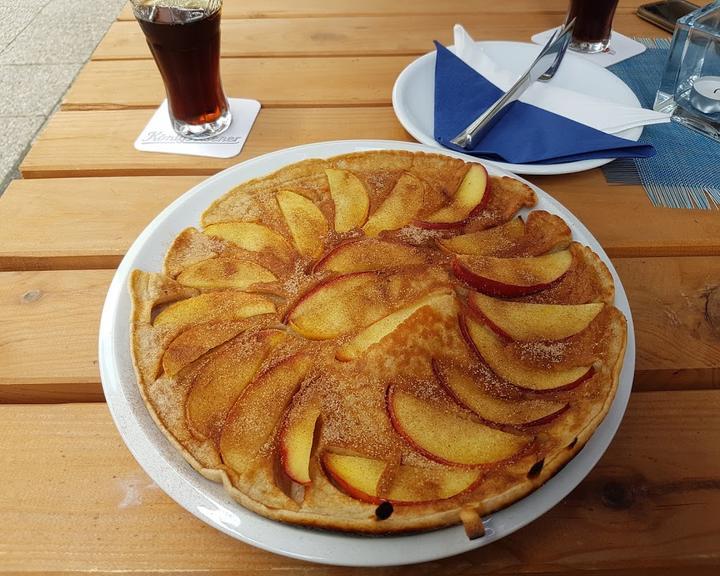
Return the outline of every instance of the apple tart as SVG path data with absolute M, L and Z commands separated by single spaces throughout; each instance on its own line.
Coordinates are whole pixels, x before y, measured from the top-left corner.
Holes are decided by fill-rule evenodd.
M 481 516 L 508 505 L 540 486 L 579 451 L 605 416 L 614 397 L 626 343 L 626 321 L 615 306 L 612 275 L 594 252 L 574 240 L 564 220 L 540 209 L 519 218 L 518 211 L 536 205 L 534 191 L 510 177 L 490 177 L 482 165 L 440 155 L 381 150 L 301 162 L 236 187 L 207 208 L 198 227 L 182 231 L 167 250 L 162 273 L 134 270 L 131 276 L 133 357 L 140 391 L 157 424 L 197 471 L 222 484 L 239 503 L 255 512 L 280 521 L 328 529 L 380 534 L 433 529 L 463 521 L 471 538 L 482 534 Z

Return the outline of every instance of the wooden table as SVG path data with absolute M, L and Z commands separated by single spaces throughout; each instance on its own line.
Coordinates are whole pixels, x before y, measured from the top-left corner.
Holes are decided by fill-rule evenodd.
M 462 22 L 477 39 L 524 39 L 561 21 L 567 0 L 416 0 L 412 3 L 369 0 L 225 0 L 222 75 L 228 95 L 261 99 L 264 107 L 240 157 L 225 160 L 135 152 L 132 143 L 163 96 L 161 80 L 129 9 L 122 12 L 21 165 L 23 179 L 13 182 L 0 200 L 0 561 L 0 573 L 46 574 L 143 572 L 361 574 L 355 570 L 317 566 L 272 555 L 236 541 L 208 527 L 175 504 L 143 473 L 123 444 L 104 405 L 97 364 L 97 329 L 101 306 L 114 270 L 130 243 L 160 209 L 209 174 L 262 153 L 291 145 L 343 138 L 411 139 L 395 119 L 389 100 L 394 79 L 407 63 L 432 48 L 431 39 L 450 43 L 452 23 Z M 623 424 L 604 458 L 584 482 L 556 508 L 526 528 L 490 546 L 447 560 L 404 569 L 377 570 L 384 574 L 560 573 L 583 572 L 717 574 L 720 552 L 720 213 L 653 208 L 639 186 L 607 186 L 599 169 L 579 174 L 532 178 L 585 222 L 611 255 L 629 296 L 636 327 L 638 356 L 634 391 Z M 628 35 L 664 37 L 664 33 L 633 16 L 638 0 L 621 0 L 615 27 Z

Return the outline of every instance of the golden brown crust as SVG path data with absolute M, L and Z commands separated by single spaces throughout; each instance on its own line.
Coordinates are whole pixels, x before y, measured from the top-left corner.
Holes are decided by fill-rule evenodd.
M 519 209 L 535 204 L 535 195 L 526 185 L 509 178 L 491 178 L 488 204 L 459 227 L 440 229 L 417 228 L 417 217 L 398 229 L 382 232 L 373 247 L 384 241 L 412 246 L 413 262 L 399 263 L 390 271 L 373 271 L 372 260 L 358 274 L 374 275 L 375 296 L 368 303 L 380 310 L 366 325 L 425 295 L 449 290 L 458 304 L 440 311 L 421 307 L 353 361 L 336 361 L 336 347 L 347 345 L 363 327 L 327 340 L 309 339 L 288 322 L 288 316 L 310 291 L 340 275 L 313 268 L 319 258 L 284 259 L 275 249 L 249 249 L 191 228 L 181 233 L 169 249 L 162 274 L 133 271 L 129 287 L 133 305 L 131 332 L 133 356 L 140 392 L 155 422 L 189 463 L 206 478 L 223 484 L 232 497 L 248 509 L 274 520 L 312 527 L 370 534 L 399 533 L 435 529 L 459 523 L 463 509 L 467 526 L 473 517 L 499 510 L 536 489 L 561 469 L 584 445 L 606 415 L 615 396 L 626 344 L 626 326 L 624 316 L 613 306 L 614 288 L 608 268 L 588 247 L 571 244 L 572 266 L 560 281 L 535 294 L 518 297 L 516 301 L 562 304 L 601 302 L 608 304 L 587 329 L 552 348 L 547 342 L 527 347 L 509 343 L 507 350 L 518 361 L 555 370 L 592 362 L 592 376 L 577 387 L 540 394 L 518 388 L 498 377 L 466 343 L 457 318 L 465 312 L 466 287 L 453 278 L 451 255 L 437 248 L 437 240 L 497 226 L 513 218 Z M 531 448 L 502 464 L 480 467 L 482 481 L 447 499 L 405 504 L 396 502 L 390 518 L 378 519 L 376 505 L 349 495 L 327 476 L 318 454 L 331 450 L 387 461 L 384 483 L 388 486 L 401 464 L 434 474 L 454 468 L 427 458 L 394 429 L 386 407 L 386 389 L 391 384 L 432 404 L 476 421 L 476 415 L 453 399 L 438 381 L 429 361 L 436 358 L 471 371 L 481 386 L 504 399 L 543 397 L 566 403 L 571 407 L 549 423 L 511 431 L 534 437 Z M 254 356 L 236 343 L 269 328 L 279 328 L 283 337 L 273 341 L 245 384 L 234 389 L 231 404 L 217 415 L 216 429 L 222 431 L 224 422 L 238 412 L 238 397 L 251 397 L 262 378 L 271 379 L 274 370 L 299 353 L 310 353 L 314 364 L 292 391 L 293 404 L 320 403 L 322 424 L 317 430 L 310 465 L 311 483 L 303 488 L 289 479 L 279 463 L 279 424 L 243 470 L 230 468 L 218 437 L 203 438 L 189 420 L 188 397 L 196 393 L 201 379 L 213 381 L 215 365 L 240 372 Z M 388 199 L 401 175 L 411 173 L 425 184 L 427 198 L 422 216 L 451 201 L 469 168 L 463 161 L 438 155 L 388 151 L 350 154 L 324 160 L 309 160 L 288 166 L 270 175 L 241 184 L 211 205 L 202 216 L 202 228 L 218 223 L 249 222 L 261 224 L 293 245 L 293 234 L 275 200 L 277 190 L 290 190 L 312 201 L 330 224 L 323 257 L 335 246 L 364 236 L 359 229 L 337 235 L 332 228 L 335 209 L 325 171 L 329 168 L 351 171 L 368 191 L 370 216 Z M 248 261 L 271 270 L 280 280 L 263 294 L 241 299 L 218 318 L 199 296 L 213 292 L 238 293 L 230 288 L 191 288 L 176 280 L 188 266 L 217 257 Z M 552 215 L 537 213 L 537 237 L 546 245 L 539 252 L 564 249 L 567 235 L 562 220 Z M 219 322 L 230 336 L 213 336 L 206 347 L 192 345 L 195 334 L 186 331 L 201 323 L 200 335 Z M 163 354 L 176 340 L 178 371 L 171 376 L 163 372 Z M 506 251 L 506 256 L 537 254 L 528 246 Z M 197 302 L 179 313 L 173 302 Z M 553 349 L 551 361 L 542 355 Z

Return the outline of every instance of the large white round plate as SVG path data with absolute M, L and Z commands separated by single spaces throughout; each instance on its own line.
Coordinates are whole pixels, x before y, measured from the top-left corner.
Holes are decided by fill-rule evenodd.
M 131 304 L 127 287 L 130 270 L 160 271 L 166 249 L 177 234 L 186 227 L 198 225 L 201 213 L 216 199 L 241 182 L 275 171 L 283 166 L 309 158 L 319 158 L 359 151 L 382 149 L 438 152 L 423 145 L 390 141 L 359 140 L 319 143 L 281 150 L 238 164 L 200 183 L 163 210 L 147 227 L 132 245 L 118 268 L 110 287 L 101 318 L 99 348 L 100 370 L 107 403 L 120 433 L 131 452 L 150 477 L 173 499 L 204 522 L 242 541 L 279 554 L 321 563 L 356 566 L 383 566 L 407 564 L 438 559 L 478 548 L 506 536 L 537 518 L 555 505 L 573 489 L 594 466 L 607 448 L 621 421 L 631 391 L 635 356 L 633 325 L 625 292 L 609 259 L 591 233 L 561 204 L 530 183 L 540 199 L 536 207 L 561 215 L 571 228 L 575 239 L 591 247 L 605 261 L 613 276 L 616 287 L 616 305 L 628 319 L 628 344 L 616 397 L 606 418 L 586 445 L 567 466 L 538 490 L 509 507 L 488 517 L 486 537 L 473 541 L 468 540 L 461 526 L 415 535 L 380 537 L 366 537 L 308 529 L 279 523 L 254 514 L 233 501 L 221 486 L 206 479 L 192 469 L 156 426 L 140 397 L 131 359 L 129 336 Z M 505 174 L 499 168 L 488 166 L 490 175 Z
M 401 124 L 419 142 L 437 148 L 443 148 L 434 138 L 434 85 L 436 52 L 431 52 L 415 60 L 402 71 L 395 83 L 392 96 L 394 111 Z M 602 97 L 608 101 L 627 106 L 640 108 L 641 104 L 631 89 L 613 73 L 575 54 L 568 52 L 552 81 L 554 85 L 589 95 Z M 541 45 L 502 41 L 479 42 L 491 58 L 519 76 L 526 70 L 539 52 Z M 553 164 L 517 164 L 493 162 L 497 166 L 518 174 L 562 174 L 587 170 L 609 163 L 613 158 Z M 642 126 L 619 132 L 617 136 L 637 141 L 642 133 Z M 454 47 L 450 45 L 449 50 L 454 51 Z

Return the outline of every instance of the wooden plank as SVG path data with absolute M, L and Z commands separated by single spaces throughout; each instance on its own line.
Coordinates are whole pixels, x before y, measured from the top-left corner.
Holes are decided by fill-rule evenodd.
M 259 99 L 265 108 L 290 107 L 357 106 L 391 105 L 392 88 L 397 76 L 411 61 L 412 57 L 393 57 L 270 59 L 224 59 L 222 63 L 223 85 L 228 96 Z M 64 99 L 63 110 L 100 110 L 134 108 L 156 108 L 166 96 L 161 78 L 153 60 L 128 60 L 124 61 L 93 61 L 88 63 L 79 75 Z
M 0 333 L 0 401 L 47 401 L 48 392 L 54 392 L 50 400 L 60 400 L 64 393 L 79 395 L 92 391 L 94 400 L 100 393 L 97 363 L 97 329 L 102 306 L 113 272 L 109 270 L 59 270 L 39 272 L 0 272 L 0 314 L 4 328 Z M 678 258 L 616 259 L 615 263 L 629 297 L 636 330 L 638 389 L 717 388 L 720 365 L 720 332 L 705 313 L 710 292 L 719 290 L 720 257 L 680 257 Z M 692 379 L 675 376 L 687 370 L 692 372 Z M 37 384 L 37 394 L 28 393 Z M 79 392 L 76 383 L 84 385 Z
M 460 16 L 456 13 L 424 15 L 404 15 L 376 17 L 352 17 L 253 19 L 239 20 L 224 18 L 222 25 L 221 55 L 226 58 L 301 56 L 419 55 L 433 50 L 432 39 L 446 44 L 453 44 L 452 25 L 460 22 L 476 40 L 510 40 L 526 42 L 537 32 L 561 24 L 564 12 L 550 11 L 537 11 L 529 18 L 518 19 L 516 14 L 477 11 Z M 143 34 L 136 22 L 114 22 L 92 56 L 95 60 L 138 59 L 150 59 L 151 55 L 144 40 Z M 631 14 L 618 14 L 614 28 L 627 35 L 666 36 L 663 32 Z
M 203 179 L 203 177 L 167 177 L 43 180 L 17 180 L 11 183 L 0 200 L 0 220 L 4 223 L 0 230 L 0 270 L 74 269 L 113 268 L 117 266 L 130 244 L 151 220 L 166 206 L 181 194 Z
M 625 257 L 649 256 L 720 255 L 720 219 L 715 211 L 705 210 L 684 210 L 653 207 L 642 187 L 613 185 L 609 187 L 600 169 L 578 173 L 553 176 L 536 176 L 528 178 L 562 203 L 582 221 L 598 239 L 610 255 Z
M 152 115 L 151 110 L 139 110 L 75 112 L 59 112 L 54 115 L 21 164 L 21 172 L 25 178 L 44 178 L 88 176 L 207 175 L 255 156 L 282 148 L 319 141 L 349 139 L 373 139 L 410 140 L 410 137 L 398 123 L 390 107 L 275 109 L 262 110 L 240 155 L 227 159 L 220 159 L 140 152 L 134 149 L 133 143 Z
M 86 401 L 102 399 L 99 378 L 97 356 L 98 326 L 103 301 L 113 272 L 107 270 L 36 272 L 0 272 L 0 316 L 2 323 L 0 334 L 0 402 Z
M 45 574 L 109 574 L 117 572 L 183 574 L 192 573 L 237 574 L 240 558 L 243 573 L 294 572 L 322 576 L 358 574 L 357 570 L 328 567 L 291 560 L 240 543 L 207 526 L 173 502 L 144 473 L 129 454 L 102 403 L 49 406 L 0 406 L 0 433 L 5 443 L 0 455 L 0 505 L 4 528 L 0 546 L 0 573 Z M 557 506 L 529 526 L 496 543 L 461 556 L 427 564 L 374 571 L 385 576 L 405 574 L 554 573 L 609 571 L 637 574 L 661 573 L 663 569 L 678 574 L 708 573 L 720 564 L 720 433 L 720 391 L 634 394 L 618 434 L 601 461 L 584 482 Z
M 327 140 L 364 138 L 413 141 L 399 124 L 391 107 L 371 107 L 367 108 L 283 109 L 262 109 L 241 154 L 231 159 L 220 159 L 139 152 L 133 148 L 133 143 L 152 115 L 149 110 L 61 111 L 53 116 L 21 164 L 21 172 L 25 178 L 63 178 L 67 177 L 208 175 L 260 154 L 291 146 Z M 638 186 L 607 186 L 599 170 L 555 177 L 535 177 L 531 179 L 580 214 L 589 195 L 598 195 L 592 202 L 591 216 L 606 203 L 605 210 L 618 209 L 614 217 L 623 219 L 644 229 L 652 228 L 654 217 L 673 226 L 667 226 L 668 241 L 659 251 L 670 249 L 681 251 L 686 228 L 679 226 L 676 231 L 671 230 L 679 221 L 697 218 L 700 226 L 709 226 L 706 237 L 695 239 L 702 246 L 701 250 L 717 249 L 717 220 L 711 212 L 654 209 Z M 613 236 L 615 241 L 621 243 L 625 230 L 619 224 Z M 650 239 L 644 249 L 652 250 L 654 240 Z M 592 222 L 587 222 L 594 231 Z M 622 255 L 636 255 L 631 252 Z
M 692 257 L 687 258 L 614 259 L 614 263 L 627 292 L 635 324 L 637 349 L 637 370 L 650 372 L 659 371 L 671 372 L 686 369 L 712 368 L 704 379 L 707 386 L 717 383 L 720 364 L 720 315 L 708 313 L 708 299 L 720 301 L 720 257 Z
M 72 269 L 115 268 L 130 244 L 144 227 L 161 209 L 201 180 L 202 176 L 171 177 L 30 179 L 13 181 L 0 200 L 0 219 L 4 224 L 0 229 L 0 270 Z M 720 219 L 711 211 L 692 211 L 651 208 L 643 190 L 636 186 L 606 187 L 601 172 L 596 170 L 574 175 L 535 179 L 538 183 L 575 213 L 589 228 L 611 256 L 661 256 L 720 255 Z
M 223 19 L 244 18 L 267 18 L 290 17 L 297 18 L 319 16 L 371 16 L 431 14 L 511 13 L 515 15 L 524 15 L 551 12 L 563 15 L 567 9 L 567 0 L 515 0 L 503 3 L 489 3 L 485 0 L 446 0 L 439 2 L 432 0 L 417 0 L 408 3 L 392 2 L 385 0 L 336 0 L 332 2 L 325 0 L 304 0 L 300 3 L 296 0 L 223 0 Z M 633 13 L 638 5 L 643 4 L 647 0 L 621 0 L 617 10 L 618 14 Z M 129 3 L 118 16 L 118 20 L 134 20 Z

